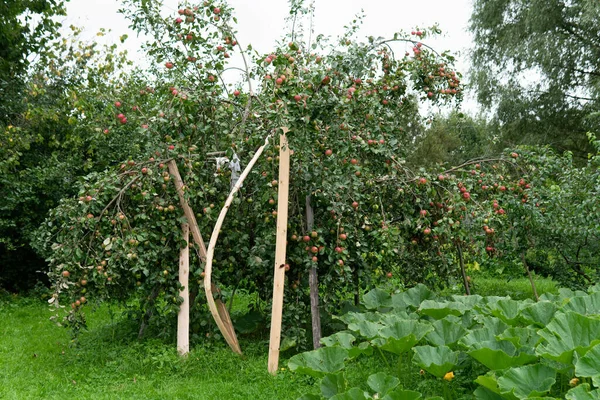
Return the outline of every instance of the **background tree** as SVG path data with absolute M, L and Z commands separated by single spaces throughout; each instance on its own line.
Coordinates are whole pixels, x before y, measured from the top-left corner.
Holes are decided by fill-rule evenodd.
M 474 35 L 475 45 L 472 55 L 473 70 L 472 77 L 480 103 L 494 111 L 494 120 L 501 126 L 502 140 L 506 145 L 525 144 L 548 144 L 560 151 L 570 150 L 579 161 L 586 160 L 588 152 L 593 151 L 586 136 L 587 131 L 599 132 L 600 128 L 598 113 L 600 109 L 600 72 L 598 61 L 600 57 L 600 4 L 594 1 L 582 0 L 569 1 L 517 0 L 475 0 L 470 29 Z

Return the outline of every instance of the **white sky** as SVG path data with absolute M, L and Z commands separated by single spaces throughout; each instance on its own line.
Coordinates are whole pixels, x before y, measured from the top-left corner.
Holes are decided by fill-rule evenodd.
M 345 26 L 363 9 L 366 16 L 359 36 L 391 37 L 395 31 L 410 31 L 417 27 L 425 28 L 437 23 L 443 32 L 443 36 L 436 39 L 428 39 L 423 41 L 439 51 L 449 50 L 457 56 L 457 69 L 466 75 L 468 67 L 467 53 L 472 43 L 472 36 L 466 31 L 472 8 L 472 0 L 455 0 L 451 2 L 444 0 L 315 0 L 315 17 L 314 22 L 315 34 L 323 34 L 327 36 L 336 36 L 342 34 Z M 238 38 L 243 46 L 250 44 L 262 54 L 271 51 L 277 40 L 283 36 L 285 27 L 285 19 L 288 15 L 288 0 L 229 0 L 228 3 L 234 8 L 238 21 Z M 85 37 L 93 38 L 100 28 L 112 29 L 112 33 L 107 40 L 117 41 L 119 36 L 126 33 L 130 36 L 126 43 L 129 51 L 135 53 L 143 41 L 128 29 L 128 21 L 121 15 L 116 13 L 121 3 L 117 0 L 71 0 L 67 5 L 68 16 L 65 23 L 85 27 Z M 166 7 L 172 10 L 175 19 L 178 6 L 178 0 L 164 0 Z M 462 107 L 469 111 L 475 111 L 476 105 L 472 99 L 467 99 Z

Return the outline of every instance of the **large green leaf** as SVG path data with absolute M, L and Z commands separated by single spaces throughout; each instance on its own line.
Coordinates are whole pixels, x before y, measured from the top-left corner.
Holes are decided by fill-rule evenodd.
M 501 299 L 494 303 L 488 304 L 489 314 L 500 319 L 509 325 L 514 326 L 518 324 L 519 315 L 520 307 L 521 302 L 508 298 L 506 299 Z
M 428 372 L 437 377 L 442 378 L 447 373 L 451 371 L 455 368 L 458 361 L 458 352 L 452 351 L 449 347 L 445 346 L 435 347 L 428 345 L 424 346 L 413 347 L 414 354 L 413 361 L 414 362 Z
M 590 390 L 590 384 L 585 383 L 578 386 L 574 388 L 569 390 L 565 395 L 565 399 L 570 400 L 600 400 L 600 389 Z
M 290 370 L 320 378 L 329 373 L 333 373 L 343 369 L 345 359 L 348 358 L 348 350 L 338 347 L 324 347 L 316 350 L 298 354 L 292 357 L 287 364 Z
M 383 372 L 378 373 L 369 376 L 367 383 L 372 390 L 379 394 L 379 396 L 383 396 L 393 389 L 398 386 L 399 382 L 400 382 L 398 378 L 389 375 Z
M 514 345 L 508 341 L 486 341 L 474 344 L 475 349 L 468 352 L 469 355 L 487 367 L 492 370 L 499 370 L 522 365 L 533 362 L 537 360 L 537 356 L 525 353 L 519 353 Z
M 386 340 L 380 347 L 385 350 L 397 354 L 401 354 L 409 350 L 421 340 L 427 333 L 433 329 L 430 324 L 423 323 L 413 320 L 407 320 L 403 321 L 399 321 L 392 325 L 383 328 L 379 331 L 379 335 Z
M 444 302 L 432 300 L 424 300 L 421 304 L 419 308 L 420 314 L 430 316 L 436 319 L 441 319 L 449 315 L 453 315 L 458 316 L 462 315 L 470 308 L 463 303 L 457 302 L 450 302 L 446 301 Z
M 543 357 L 561 362 L 569 365 L 572 361 L 574 351 L 582 354 L 595 344 L 600 343 L 600 320 L 591 318 L 572 312 L 565 313 L 557 313 L 552 321 L 543 329 L 538 332 L 546 342 L 538 345 L 535 352 Z
M 370 395 L 369 397 L 362 389 L 355 387 L 353 388 L 352 388 L 348 391 L 344 393 L 338 394 L 332 397 L 331 396 L 331 400 L 363 400 L 370 399 Z
M 579 358 L 575 364 L 575 372 L 576 376 L 587 377 L 591 377 L 595 386 L 600 388 L 600 344 L 596 344 L 583 356 Z
M 539 302 L 529 305 L 523 308 L 520 313 L 522 320 L 529 324 L 534 324 L 540 327 L 545 327 L 552 319 L 558 307 L 552 302 L 546 301 L 539 301 Z
M 537 397 L 541 396 L 549 391 L 556 381 L 556 372 L 553 368 L 540 364 L 531 365 L 515 368 L 508 370 L 502 377 L 498 378 L 498 384 L 500 391 L 503 395 L 508 393 L 513 395 L 520 399 L 524 399 L 530 397 Z
M 569 299 L 567 303 L 563 305 L 562 310 L 566 312 L 567 311 L 572 311 L 584 315 L 595 315 L 600 314 L 600 292 L 595 292 L 590 295 L 580 296 L 574 297 Z
M 498 330 L 493 326 L 488 325 L 481 328 L 472 330 L 465 336 L 459 340 L 460 345 L 464 346 L 467 349 L 475 349 L 480 348 L 476 345 L 483 342 L 495 341 L 497 336 L 499 335 Z
M 414 287 L 402 293 L 392 296 L 392 302 L 395 307 L 400 308 L 404 308 L 408 306 L 417 309 L 422 301 L 429 299 L 436 299 L 437 295 L 433 291 L 429 290 L 424 284 L 419 284 Z
M 504 400 L 504 397 L 499 394 L 488 389 L 484 387 L 478 387 L 474 392 L 475 398 L 481 400 Z
M 368 342 L 361 343 L 357 346 L 352 345 L 356 340 L 355 336 L 348 332 L 342 331 L 321 339 L 321 343 L 329 347 L 338 346 L 345 349 L 349 351 L 349 358 L 353 359 L 357 357 L 362 354 L 366 354 L 368 355 L 372 354 L 373 349 Z
M 348 325 L 348 329 L 354 332 L 361 333 L 359 334 L 368 339 L 376 337 L 383 325 L 381 323 L 382 319 L 381 314 L 370 312 L 365 313 L 349 312 L 338 318 Z
M 451 347 L 457 343 L 466 334 L 467 330 L 462 327 L 459 323 L 455 322 L 448 318 L 435 321 L 432 325 L 433 330 L 427 333 L 426 340 L 433 345 L 440 346 L 446 345 Z
M 392 304 L 392 299 L 391 295 L 387 292 L 379 288 L 375 288 L 370 291 L 363 296 L 362 302 L 367 309 L 373 309 L 375 310 L 384 307 L 390 307 Z
M 382 400 L 417 400 L 422 398 L 422 393 L 415 391 L 398 389 L 391 392 L 384 396 Z
M 529 327 L 524 328 L 522 327 L 512 327 L 507 329 L 501 334 L 496 337 L 500 340 L 507 340 L 514 344 L 517 349 L 529 351 L 533 352 L 535 347 L 540 339 L 536 329 Z
M 335 374 L 329 374 L 324 377 L 321 382 L 320 386 L 322 395 L 327 399 L 328 399 L 337 394 L 345 392 L 347 388 L 347 383 L 345 377 L 342 372 Z

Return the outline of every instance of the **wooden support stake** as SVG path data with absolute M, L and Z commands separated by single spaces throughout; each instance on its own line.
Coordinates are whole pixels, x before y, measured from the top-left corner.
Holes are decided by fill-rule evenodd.
M 280 135 L 280 157 L 278 187 L 278 200 L 277 223 L 276 245 L 272 310 L 270 341 L 268 363 L 268 370 L 272 375 L 276 374 L 278 367 L 281 332 L 285 276 L 286 250 L 288 211 L 289 185 L 289 173 L 290 157 L 286 134 L 289 130 L 283 126 L 283 134 Z
M 177 349 L 180 355 L 184 356 L 189 353 L 189 311 L 190 307 L 188 286 L 189 270 L 189 224 L 183 222 L 182 229 L 183 237 L 186 243 L 186 246 L 180 250 L 179 275 L 179 281 L 182 288 L 180 292 L 180 295 L 183 299 L 178 315 L 177 342 Z
M 226 215 L 237 192 L 238 192 L 247 176 L 268 144 L 269 136 L 265 139 L 265 143 L 257 151 L 240 176 L 237 182 L 231 191 L 219 215 L 212 233 L 207 251 L 207 255 L 205 268 L 204 287 L 209 308 L 214 319 L 221 333 L 233 351 L 239 354 L 242 353 L 225 306 L 218 307 L 213 297 L 213 286 L 211 281 L 213 257 L 218 236 Z
M 182 180 L 175 160 L 169 160 L 168 167 L 170 173 L 174 178 L 174 183 L 177 191 L 181 206 L 183 210 L 190 228 L 194 241 L 198 247 L 200 260 L 203 264 L 207 262 L 207 251 L 203 240 L 193 211 L 185 199 L 184 194 L 184 184 Z M 239 348 L 239 346 L 228 311 L 220 299 L 213 300 L 212 296 L 208 303 L 212 303 L 216 309 L 224 327 L 229 335 L 224 337 L 234 351 Z M 211 282 L 211 291 L 218 292 L 218 290 Z
M 206 247 L 203 240 L 193 211 L 185 199 L 184 194 L 184 184 L 181 177 L 175 160 L 169 160 L 168 165 L 169 172 L 174 178 L 174 182 L 181 206 L 183 210 L 190 228 L 194 241 L 199 247 L 199 254 L 202 262 L 206 262 L 206 253 L 207 255 Z

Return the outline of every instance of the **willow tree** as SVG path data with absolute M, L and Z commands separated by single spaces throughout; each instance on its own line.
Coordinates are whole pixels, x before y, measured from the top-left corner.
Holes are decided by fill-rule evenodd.
M 585 132 L 600 130 L 600 97 L 600 69 L 598 63 L 600 56 L 600 2 L 588 0 L 559 1 L 553 0 L 475 0 L 469 29 L 474 34 L 475 44 L 472 54 L 473 78 L 480 103 L 495 111 L 495 118 L 503 129 L 503 138 L 507 144 L 549 144 L 559 150 L 572 150 L 577 157 L 586 158 L 590 148 Z

